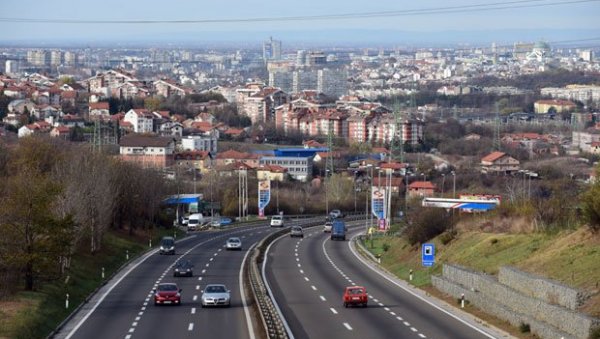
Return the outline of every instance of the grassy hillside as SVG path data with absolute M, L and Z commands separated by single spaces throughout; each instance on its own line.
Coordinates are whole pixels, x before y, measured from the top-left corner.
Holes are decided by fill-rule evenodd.
M 529 234 L 489 233 L 478 231 L 459 231 L 455 238 L 449 242 L 446 234 L 432 240 L 436 245 L 436 265 L 431 268 L 423 268 L 421 264 L 420 249 L 409 245 L 404 239 L 396 237 L 382 237 L 374 240 L 373 248 L 368 240 L 365 246 L 375 253 L 382 253 L 382 264 L 390 271 L 403 279 L 407 279 L 409 270 L 414 269 L 413 284 L 427 288 L 430 284 L 430 274 L 441 274 L 442 263 L 455 263 L 491 274 L 497 274 L 500 266 L 509 265 L 562 282 L 568 285 L 586 290 L 593 294 L 581 310 L 596 317 L 600 317 L 600 295 L 599 291 L 600 273 L 600 235 L 595 235 L 583 228 L 572 231 L 566 231 L 556 234 L 534 233 Z M 390 247 L 384 252 L 384 244 Z

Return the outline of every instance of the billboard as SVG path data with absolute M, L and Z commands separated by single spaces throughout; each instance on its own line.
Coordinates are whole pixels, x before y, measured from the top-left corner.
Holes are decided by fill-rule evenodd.
M 266 179 L 268 180 L 259 180 L 258 183 L 258 201 L 259 215 L 260 217 L 264 217 L 264 211 L 265 207 L 269 204 L 270 200 L 270 180 Z
M 386 188 L 373 186 L 371 196 L 371 207 L 373 215 L 378 218 L 378 228 L 381 230 L 385 230 L 386 224 L 385 226 L 386 206 Z

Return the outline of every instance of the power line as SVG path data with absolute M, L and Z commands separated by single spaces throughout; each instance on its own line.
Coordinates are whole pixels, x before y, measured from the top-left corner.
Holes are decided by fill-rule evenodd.
M 172 20 L 90 20 L 56 19 L 23 18 L 17 17 L 0 17 L 0 22 L 25 23 L 72 24 L 199 24 L 222 23 L 243 23 L 266 22 L 305 21 L 332 20 L 341 20 L 365 18 L 387 17 L 410 16 L 440 14 L 474 12 L 524 8 L 544 7 L 596 2 L 600 0 L 576 0 L 547 2 L 551 0 L 516 0 L 513 1 L 455 6 L 422 8 L 424 9 L 400 10 L 339 14 L 296 16 L 270 17 L 244 18 L 220 19 L 194 19 Z

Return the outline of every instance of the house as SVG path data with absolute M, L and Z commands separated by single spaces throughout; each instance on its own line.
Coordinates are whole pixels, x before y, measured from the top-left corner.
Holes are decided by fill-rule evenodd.
M 54 127 L 50 132 L 50 136 L 52 137 L 64 139 L 66 140 L 69 139 L 71 128 L 67 126 L 61 125 Z
M 434 184 L 429 181 L 415 181 L 408 185 L 408 196 L 412 198 L 415 197 L 433 197 L 436 187 Z
M 244 163 L 248 165 L 253 168 L 258 167 L 259 163 L 260 156 L 255 154 L 239 152 L 234 150 L 229 150 L 224 152 L 218 153 L 216 156 L 216 166 L 222 166 L 234 163 Z
M 139 164 L 143 167 L 165 168 L 174 164 L 175 143 L 175 139 L 170 137 L 162 137 L 138 135 L 127 135 L 122 137 L 119 144 L 120 148 L 120 157 L 122 160 Z
M 496 151 L 489 154 L 481 159 L 481 171 L 484 173 L 503 173 L 507 174 L 520 170 L 520 162 L 503 152 Z
M 18 137 L 20 138 L 29 136 L 35 134 L 42 133 L 46 133 L 50 131 L 52 127 L 50 124 L 44 121 L 39 121 L 31 124 L 25 125 L 23 126 L 18 129 Z
M 211 153 L 207 151 L 202 151 L 194 150 L 192 151 L 187 151 L 179 152 L 174 155 L 175 163 L 179 166 L 186 168 L 193 168 L 202 173 L 206 172 L 213 168 L 213 157 Z
M 534 109 L 535 113 L 539 114 L 543 114 L 550 113 L 553 109 L 557 113 L 571 111 L 577 107 L 577 105 L 571 101 L 567 100 L 557 99 L 553 99 L 549 100 L 539 100 L 534 103 Z
M 235 176 L 237 177 L 239 175 L 239 171 L 251 171 L 255 170 L 255 167 L 243 162 L 237 161 L 231 163 L 223 165 L 217 165 L 216 170 L 219 174 L 219 176 L 224 176 L 228 177 Z
M 217 143 L 218 139 L 213 137 L 189 136 L 181 139 L 181 149 L 186 150 L 194 151 L 192 150 L 203 151 L 208 151 L 213 154 L 217 154 Z
M 107 102 L 96 102 L 92 103 L 89 103 L 89 119 L 92 120 L 103 120 L 109 117 L 110 115 L 109 107 L 109 103 Z
M 192 90 L 177 83 L 171 80 L 162 79 L 154 82 L 153 84 L 154 88 L 156 94 L 163 97 L 168 98 L 172 96 L 177 96 L 182 97 L 187 94 L 191 94 Z
M 381 186 L 385 187 L 390 183 L 392 193 L 399 194 L 404 191 L 405 184 L 404 183 L 404 178 L 400 177 L 392 177 L 391 180 L 391 184 L 389 181 L 389 178 L 375 176 L 372 180 L 373 186 Z
M 278 181 L 280 182 L 285 180 L 285 176 L 288 171 L 285 167 L 280 166 L 276 165 L 264 165 L 257 168 L 257 180 L 263 180 Z
M 152 113 L 145 109 L 130 109 L 125 115 L 123 119 L 125 122 L 129 122 L 133 127 L 133 131 L 136 133 L 149 133 L 153 132 L 153 119 L 154 117 Z
M 159 127 L 159 135 L 164 136 L 169 136 L 182 137 L 183 133 L 183 126 L 181 123 L 177 122 L 170 121 L 166 121 L 166 122 L 161 123 Z
M 75 115 L 70 114 L 66 114 L 57 120 L 64 125 L 69 127 L 73 127 L 77 126 L 80 127 L 84 127 L 85 123 L 85 121 L 82 117 Z

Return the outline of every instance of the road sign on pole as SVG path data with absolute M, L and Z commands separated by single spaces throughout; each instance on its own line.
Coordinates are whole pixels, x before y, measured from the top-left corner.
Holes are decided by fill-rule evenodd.
M 426 267 L 432 267 L 435 262 L 435 245 L 432 243 L 427 243 L 422 245 L 422 265 Z

